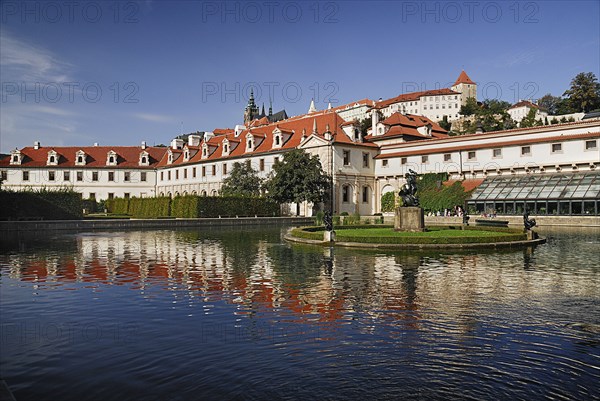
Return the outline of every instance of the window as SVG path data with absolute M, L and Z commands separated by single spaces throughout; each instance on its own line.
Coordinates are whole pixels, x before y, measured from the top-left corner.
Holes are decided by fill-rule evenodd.
M 108 172 L 108 181 L 112 181 L 110 182 L 114 181 L 114 172 Z
M 170 182 L 171 178 L 171 171 L 168 171 L 167 174 L 167 180 L 169 180 Z
M 178 180 L 179 178 L 179 170 L 175 170 L 175 179 Z
M 0 170 L 0 181 L 5 182 L 3 181 L 7 181 L 7 172 L 6 170 L 2 170 L 1 172 Z
M 521 147 L 521 155 L 523 156 L 527 156 L 531 155 L 531 150 L 530 146 L 525 146 Z
M 350 191 L 350 187 L 348 185 L 344 185 L 342 189 L 342 201 L 346 203 L 349 202 Z
M 78 171 L 76 174 L 76 180 L 79 181 L 83 181 L 83 173 L 82 171 Z
M 192 177 L 195 178 L 196 178 L 196 167 L 193 167 L 192 170 Z
M 585 142 L 585 150 L 595 150 L 598 148 L 596 140 L 589 140 Z
M 401 160 L 401 165 L 403 165 L 407 164 L 407 159 L 406 157 L 402 157 Z
M 274 157 L 274 164 L 277 164 L 279 161 L 279 157 Z
M 428 156 L 422 156 L 422 163 L 428 163 Z
M 216 165 L 212 165 L 212 175 L 215 176 L 216 176 Z
M 206 175 L 206 166 L 202 166 L 202 177 L 205 177 Z
M 281 136 L 277 135 L 275 137 L 275 145 L 278 146 L 280 145 L 280 137 Z
M 186 179 L 187 179 L 187 174 L 188 176 L 187 172 L 187 168 L 186 168 L 184 169 L 183 170 L 183 178 Z
M 223 174 L 226 175 L 227 175 L 227 164 L 225 163 L 223 163 L 222 168 Z
M 346 150 L 344 150 L 343 153 L 343 164 L 344 166 L 348 166 L 350 163 L 350 151 Z
M 129 182 L 131 177 L 131 173 L 129 172 L 124 172 L 124 180 L 125 182 Z
M 108 199 L 113 199 L 114 197 L 114 193 L 108 193 Z
M 29 179 L 29 172 L 27 171 L 23 171 L 22 174 L 22 180 L 24 181 L 28 181 Z
M 160 177 L 161 181 L 164 181 L 164 173 L 162 170 L 161 173 Z
M 259 169 L 260 171 L 264 171 L 265 166 L 265 162 L 264 159 L 260 159 L 259 162 Z
M 369 188 L 368 186 L 364 186 L 362 190 L 362 202 L 364 203 L 368 203 L 369 195 Z
M 54 164 L 56 161 L 55 156 L 51 155 L 49 158 L 49 162 L 50 164 Z
M 552 153 L 557 153 L 562 152 L 562 144 L 560 143 L 556 143 L 558 144 L 552 144 L 551 150 L 552 148 Z
M 388 167 L 388 159 L 383 159 L 382 162 L 382 167 Z
M 95 171 L 93 172 L 92 173 L 92 181 L 98 181 L 99 175 L 98 176 L 98 172 Z
M 502 157 L 502 149 L 498 148 L 494 149 L 493 150 L 493 156 L 494 158 L 498 158 Z
M 55 173 L 54 171 L 50 171 L 48 172 L 49 176 L 49 181 L 55 181 Z
M 448 162 L 452 161 L 451 154 L 444 154 L 444 162 Z
M 476 152 L 474 151 L 469 151 L 467 156 L 468 160 L 474 160 L 476 157 Z
M 145 182 L 147 181 L 147 173 L 145 172 L 141 172 L 140 175 L 140 181 Z
M 95 200 L 96 196 L 95 193 L 89 193 L 89 199 Z
M 370 157 L 369 153 L 363 153 L 363 166 L 364 168 L 368 168 L 369 166 L 369 155 Z
M 124 193 L 124 198 L 128 199 L 130 197 L 130 193 Z

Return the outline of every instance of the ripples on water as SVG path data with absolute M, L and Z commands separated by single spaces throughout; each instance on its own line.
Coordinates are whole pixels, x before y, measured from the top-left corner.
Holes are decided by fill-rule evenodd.
M 333 255 L 326 249 L 285 244 L 278 229 L 208 230 L 204 231 L 152 231 L 51 234 L 1 238 L 1 373 L 19 400 L 98 400 L 275 399 L 450 399 L 598 399 L 600 376 L 600 231 L 596 229 L 546 229 L 549 244 L 530 250 L 486 253 L 386 253 L 336 249 Z

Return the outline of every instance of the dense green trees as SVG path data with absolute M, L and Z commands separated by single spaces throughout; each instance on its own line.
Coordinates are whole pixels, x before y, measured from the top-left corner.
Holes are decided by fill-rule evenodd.
M 599 107 L 600 107 L 600 83 L 598 83 L 596 76 L 591 72 L 586 73 L 580 73 L 575 76 L 571 82 L 571 87 L 563 94 L 569 98 L 571 109 L 574 112 L 588 112 Z
M 297 149 L 286 153 L 281 161 L 277 162 L 273 168 L 273 174 L 265 184 L 269 197 L 281 203 L 299 203 L 306 201 L 315 203 L 322 202 L 328 199 L 330 184 L 330 177 L 324 173 L 318 155 L 311 156 L 303 150 Z
M 244 163 L 234 162 L 231 173 L 223 180 L 223 184 L 221 190 L 221 195 L 226 196 L 259 196 L 263 180 L 259 177 L 257 171 L 253 169 L 250 163 L 250 160 L 246 160 Z

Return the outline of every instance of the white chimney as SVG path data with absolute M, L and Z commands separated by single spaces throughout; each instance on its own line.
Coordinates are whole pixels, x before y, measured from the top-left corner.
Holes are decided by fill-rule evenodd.
M 141 149 L 146 149 L 147 145 L 146 146 L 146 141 L 142 141 L 141 145 Z
M 199 146 L 202 138 L 200 135 L 196 135 L 190 134 L 188 137 L 188 146 Z
M 98 147 L 99 145 L 96 141 L 93 145 L 94 147 Z
M 214 138 L 214 136 L 213 132 L 205 132 L 204 135 L 204 140 L 205 142 L 209 141 L 213 136 Z
M 243 125 L 236 125 L 234 129 L 235 135 L 235 137 L 237 137 L 247 128 Z
M 182 149 L 184 144 L 184 142 L 182 139 L 178 139 L 176 138 L 171 141 L 171 145 L 172 149 Z
M 34 149 L 36 149 L 36 150 L 40 148 L 41 146 L 40 142 L 39 141 L 35 141 L 34 144 Z

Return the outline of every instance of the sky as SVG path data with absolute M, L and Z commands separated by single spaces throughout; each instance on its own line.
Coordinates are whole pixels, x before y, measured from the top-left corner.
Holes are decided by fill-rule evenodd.
M 545 94 L 562 95 L 575 75 L 585 71 L 600 76 L 600 1 L 279 1 L 233 2 L 211 1 L 23 1 L 0 0 L 0 153 L 41 142 L 43 146 L 129 145 L 169 143 L 178 134 L 230 127 L 243 123 L 243 111 L 252 87 L 259 106 L 272 100 L 274 113 L 284 108 L 290 116 L 306 113 L 313 98 L 318 110 L 362 99 L 390 98 L 403 93 L 451 86 L 463 68 L 478 85 L 478 99 L 499 99 L 514 103 L 522 99 L 537 99 Z

